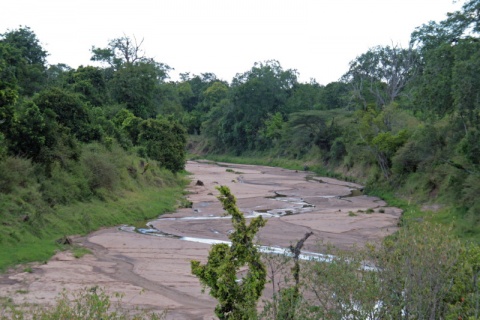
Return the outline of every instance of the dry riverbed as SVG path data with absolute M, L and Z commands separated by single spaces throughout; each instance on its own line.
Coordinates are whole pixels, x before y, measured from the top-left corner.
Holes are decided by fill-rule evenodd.
M 181 209 L 151 222 L 142 231 L 150 234 L 141 234 L 128 227 L 104 229 L 82 238 L 76 238 L 75 242 L 90 249 L 94 253 L 75 260 L 70 252 L 60 252 L 46 264 L 33 266 L 31 273 L 12 270 L 0 276 L 0 297 L 10 297 L 17 303 L 30 303 L 47 304 L 52 302 L 64 288 L 71 291 L 94 286 L 104 287 L 109 292 L 124 293 L 123 305 L 159 311 L 168 310 L 167 319 L 214 319 L 215 300 L 206 293 L 202 293 L 198 279 L 190 274 L 190 259 L 205 261 L 212 241 L 217 240 L 227 240 L 231 226 L 229 218 L 221 218 L 223 211 L 216 197 L 218 193 L 216 186 L 227 185 L 236 196 L 239 207 L 246 216 L 255 216 L 261 214 L 268 220 L 267 225 L 259 232 L 258 240 L 261 245 L 286 247 L 302 238 L 306 232 L 311 231 L 315 234 L 306 241 L 303 250 L 319 252 L 318 242 L 329 243 L 342 248 L 378 241 L 395 230 L 401 212 L 398 208 L 387 207 L 385 202 L 377 198 L 361 195 L 362 186 L 329 178 L 313 177 L 307 173 L 270 167 L 199 162 L 189 161 L 186 169 L 193 174 L 188 197 L 193 204 L 192 208 Z M 266 289 L 265 296 L 271 294 Z

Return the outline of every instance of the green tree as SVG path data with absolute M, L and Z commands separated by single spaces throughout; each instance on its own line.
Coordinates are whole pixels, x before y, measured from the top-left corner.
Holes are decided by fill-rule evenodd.
M 122 37 L 110 40 L 107 48 L 100 48 L 93 46 L 91 50 L 92 54 L 91 60 L 107 63 L 113 68 L 117 70 L 125 64 L 134 64 L 138 62 L 147 62 L 149 59 L 145 55 L 142 45 L 144 40 L 138 42 L 135 36 L 131 37 L 125 35 Z
M 200 134 L 202 131 L 202 123 L 208 120 L 210 110 L 219 106 L 223 101 L 227 99 L 229 90 L 228 85 L 223 82 L 215 81 L 210 85 L 202 92 L 201 97 L 199 101 L 195 106 L 193 110 L 189 112 L 188 125 L 188 132 L 192 134 Z
M 242 74 L 239 74 L 233 79 L 231 87 L 231 95 L 232 107 L 226 110 L 220 122 L 221 129 L 223 132 L 223 141 L 227 146 L 232 147 L 238 152 L 248 149 L 252 149 L 265 146 L 260 140 L 261 136 L 260 133 L 263 127 L 265 121 L 269 114 L 273 114 L 277 112 L 285 113 L 286 103 L 288 98 L 291 94 L 294 86 L 297 82 L 297 74 L 295 70 L 283 70 L 279 62 L 274 60 L 263 63 L 255 63 L 252 69 Z
M 104 76 L 104 72 L 99 68 L 88 66 L 80 66 L 74 71 L 69 72 L 69 76 L 67 80 L 72 90 L 73 91 L 82 94 L 82 98 L 92 106 L 102 106 L 108 102 L 108 96 L 105 77 Z
M 433 49 L 424 54 L 424 66 L 415 87 L 414 100 L 414 109 L 421 112 L 425 118 L 440 118 L 452 112 L 454 106 L 452 92 L 452 70 L 454 63 L 454 57 L 453 48 L 448 44 L 443 44 Z
M 363 100 L 366 108 L 367 100 L 364 93 L 365 88 L 374 98 L 378 109 L 393 102 L 401 94 L 403 89 L 414 79 L 418 72 L 419 60 L 418 54 L 413 48 L 405 49 L 387 46 L 383 47 L 378 46 L 369 50 L 352 61 L 351 60 L 349 70 L 343 77 L 344 80 L 352 85 L 354 95 L 358 96 Z
M 128 136 L 133 144 L 136 145 L 138 144 L 138 140 L 140 133 L 140 124 L 143 120 L 141 118 L 137 117 L 130 111 L 126 109 L 121 109 L 117 113 L 112 120 L 117 129 L 124 131 Z
M 89 141 L 93 139 L 89 126 L 89 120 L 87 111 L 81 100 L 81 96 L 80 95 L 58 87 L 52 87 L 44 90 L 34 97 L 33 101 L 42 111 L 51 110 L 56 116 L 56 121 L 61 125 L 70 129 L 73 135 L 74 135 L 80 140 L 85 141 Z
M 192 260 L 191 265 L 192 273 L 197 276 L 204 287 L 209 287 L 211 295 L 218 300 L 219 304 L 215 308 L 216 315 L 221 319 L 243 320 L 254 319 L 256 315 L 256 304 L 264 288 L 266 281 L 266 269 L 254 242 L 255 236 L 259 229 L 265 225 L 266 221 L 260 216 L 252 219 L 248 227 L 243 215 L 236 205 L 236 200 L 227 186 L 221 186 L 217 188 L 220 192 L 219 199 L 227 213 L 231 216 L 234 230 L 229 236 L 231 246 L 225 243 L 213 245 L 210 251 L 207 264 L 203 265 L 198 261 Z M 249 268 L 246 274 L 238 281 L 236 272 L 245 267 Z
M 17 120 L 14 127 L 6 135 L 10 155 L 31 159 L 37 163 L 43 164 L 48 175 L 54 163 L 60 163 L 64 168 L 70 160 L 78 160 L 80 156 L 80 149 L 77 141 L 71 133 L 70 128 L 61 125 L 56 121 L 57 115 L 49 108 L 42 110 L 32 101 L 26 101 L 17 115 Z
M 324 87 L 320 94 L 320 109 L 330 109 L 343 108 L 348 105 L 348 101 L 349 85 L 343 82 L 331 82 Z
M 5 133 L 12 129 L 12 126 L 14 122 L 14 107 L 13 107 L 19 96 L 18 89 L 19 91 L 18 82 L 15 73 L 15 67 L 12 63 L 18 56 L 18 50 L 10 46 L 0 42 L 0 132 Z
M 15 76 L 18 82 L 22 94 L 30 96 L 41 89 L 46 80 L 46 61 L 47 53 L 40 44 L 40 42 L 34 32 L 28 27 L 20 27 L 14 30 L 9 30 L 5 33 L 0 35 L 0 43 L 10 46 L 15 49 L 16 49 L 18 54 L 14 61 L 11 61 L 10 64 L 14 69 Z
M 274 142 L 280 139 L 282 135 L 283 130 L 285 123 L 282 115 L 279 111 L 273 115 L 269 115 L 271 116 L 269 118 L 265 120 L 265 127 L 263 135 L 265 136 L 265 138 L 269 139 Z
M 289 138 L 288 140 L 292 142 L 290 149 L 295 150 L 296 155 L 302 155 L 308 152 L 312 146 L 315 146 L 326 153 L 328 153 L 335 139 L 341 135 L 340 127 L 336 124 L 334 115 L 332 117 L 332 111 L 310 110 L 307 111 L 292 113 L 288 122 L 286 134 Z
M 110 82 L 109 86 L 112 94 L 112 98 L 117 102 L 123 104 L 137 116 L 145 119 L 156 116 L 160 108 L 156 95 L 158 91 L 158 87 L 165 76 L 165 71 L 160 64 L 152 62 L 139 62 L 135 64 L 127 64 L 115 72 L 113 78 Z
M 320 107 L 321 95 L 324 90 L 325 89 L 313 80 L 309 83 L 296 83 L 293 87 L 292 93 L 287 100 L 284 112 L 285 113 L 299 112 L 305 110 L 309 110 L 316 109 Z
M 50 65 L 46 71 L 46 75 L 47 79 L 46 82 L 48 86 L 55 86 L 60 87 L 64 86 L 67 82 L 67 78 L 69 77 L 70 73 L 73 69 L 67 65 L 63 63 L 58 63 L 60 64 Z
M 176 121 L 160 117 L 156 119 L 149 119 L 140 123 L 139 143 L 145 147 L 146 153 L 149 158 L 159 161 L 161 166 L 164 167 L 173 172 L 177 172 L 184 169 L 186 158 L 186 133 L 184 127 L 182 126 Z

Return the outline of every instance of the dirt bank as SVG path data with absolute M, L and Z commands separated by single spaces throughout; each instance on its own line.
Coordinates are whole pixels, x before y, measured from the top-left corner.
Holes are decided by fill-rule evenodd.
M 169 237 L 150 236 L 112 228 L 99 231 L 84 238 L 75 239 L 76 242 L 92 250 L 93 254 L 76 259 L 68 252 L 58 253 L 48 264 L 34 266 L 31 273 L 10 271 L 0 277 L 0 297 L 9 297 L 19 303 L 25 302 L 45 304 L 51 303 L 64 288 L 70 291 L 97 285 L 105 288 L 110 292 L 124 293 L 124 305 L 141 307 L 159 311 L 168 309 L 168 319 L 214 319 L 215 300 L 202 292 L 198 280 L 190 274 L 190 259 L 205 261 L 210 244 L 181 240 L 182 236 L 204 239 L 226 240 L 231 226 L 228 219 L 218 219 L 223 212 L 216 198 L 218 185 L 228 185 L 238 200 L 238 205 L 246 215 L 264 214 L 268 220 L 266 227 L 261 230 L 258 239 L 261 244 L 288 247 L 310 230 L 315 234 L 305 242 L 304 250 L 318 251 L 317 243 L 321 240 L 344 248 L 376 241 L 395 231 L 400 209 L 388 207 L 379 198 L 357 195 L 361 185 L 320 177 L 313 178 L 307 173 L 268 167 L 224 164 L 218 165 L 205 162 L 188 162 L 187 170 L 193 174 L 188 199 L 193 202 L 193 208 L 181 209 L 150 223 L 151 227 L 173 236 Z

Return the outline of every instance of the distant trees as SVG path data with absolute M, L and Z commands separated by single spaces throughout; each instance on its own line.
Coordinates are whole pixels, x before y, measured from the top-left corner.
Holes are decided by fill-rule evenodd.
M 124 64 L 130 65 L 142 62 L 146 62 L 150 60 L 145 55 L 145 51 L 141 47 L 143 43 L 143 38 L 139 43 L 135 37 L 132 38 L 125 35 L 122 37 L 110 40 L 107 48 L 98 48 L 93 46 L 91 50 L 92 54 L 91 61 L 98 61 L 106 63 L 116 70 L 120 69 Z

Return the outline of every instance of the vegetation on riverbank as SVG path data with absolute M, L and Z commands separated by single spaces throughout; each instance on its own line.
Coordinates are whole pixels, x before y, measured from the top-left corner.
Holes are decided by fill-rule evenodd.
M 395 189 L 387 184 L 368 185 L 369 182 L 365 176 L 351 176 L 347 175 L 339 168 L 334 168 L 326 166 L 322 163 L 306 162 L 300 159 L 286 159 L 277 157 L 262 153 L 252 153 L 245 156 L 239 156 L 223 154 L 217 155 L 215 154 L 203 155 L 202 158 L 216 162 L 234 163 L 243 164 L 274 166 L 294 170 L 305 170 L 307 165 L 308 170 L 320 176 L 324 176 L 363 184 L 367 184 L 367 188 L 363 191 L 367 194 L 380 197 L 384 200 L 391 206 L 401 208 L 403 212 L 400 222 L 401 225 L 408 221 L 427 221 L 435 224 L 438 223 L 451 228 L 450 232 L 456 235 L 458 238 L 468 242 L 472 241 L 476 242 L 480 241 L 480 232 L 465 232 L 466 229 L 471 230 L 472 226 L 467 225 L 469 222 L 463 219 L 454 206 L 445 205 L 431 206 L 428 205 L 422 206 L 419 199 L 413 194 L 405 194 L 402 189 Z M 190 159 L 195 159 L 199 157 L 190 153 Z
M 80 160 L 81 166 L 73 168 L 76 172 L 63 171 L 56 167 L 49 178 L 34 174 L 35 166 L 29 161 L 17 158 L 14 162 L 6 161 L 3 165 L 5 170 L 0 170 L 0 175 L 9 174 L 8 182 L 12 189 L 9 193 L 1 195 L 2 219 L 0 226 L 0 270 L 15 264 L 33 261 L 45 261 L 58 250 L 64 250 L 65 237 L 73 235 L 84 235 L 103 227 L 132 223 L 156 217 L 161 214 L 174 211 L 183 195 L 187 180 L 183 174 L 174 174 L 152 162 L 143 175 L 145 160 L 124 151 L 118 147 L 113 154 L 98 144 L 84 145 L 83 155 L 90 160 Z M 88 186 L 92 179 L 108 185 L 91 190 Z M 99 171 L 96 176 L 91 170 L 93 154 L 98 161 L 95 165 Z M 89 154 L 94 149 L 95 153 Z
M 400 197 L 409 205 L 416 204 L 432 209 L 431 219 L 448 224 L 453 223 L 455 233 L 464 239 L 480 241 L 480 120 L 480 76 L 479 38 L 480 30 L 476 13 L 480 4 L 478 0 L 465 1 L 461 11 L 450 13 L 444 21 L 426 23 L 412 31 L 410 48 L 394 46 L 376 46 L 352 60 L 349 68 L 340 80 L 323 86 L 314 81 L 298 84 L 296 70 L 282 68 L 278 61 L 268 61 L 255 64 L 250 70 L 236 76 L 230 85 L 218 83 L 210 84 L 200 77 L 186 80 L 183 85 L 191 87 L 195 103 L 187 109 L 190 122 L 184 122 L 190 134 L 201 134 L 189 144 L 191 149 L 200 154 L 227 154 L 248 158 L 252 156 L 268 157 L 269 164 L 300 168 L 305 164 L 323 174 L 334 172 L 341 177 L 351 177 L 366 185 L 367 191 L 387 197 Z M 415 218 L 425 215 L 415 209 L 409 208 Z M 301 167 L 295 161 L 302 161 Z
M 324 319 L 477 319 L 480 314 L 480 285 L 477 280 L 480 273 L 480 246 L 459 240 L 452 232 L 451 228 L 427 221 L 404 221 L 403 228 L 380 243 L 368 244 L 362 248 L 343 250 L 321 243 L 323 256 L 314 256 L 300 262 L 299 257 L 303 243 L 312 233 L 306 233 L 304 237 L 287 249 L 285 255 L 266 254 L 260 259 L 259 249 L 251 242 L 258 230 L 268 222 L 257 216 L 248 227 L 242 213 L 238 210 L 235 197 L 226 186 L 219 186 L 221 194 L 218 198 L 227 212 L 231 214 L 234 231 L 229 237 L 232 242 L 230 246 L 224 243 L 212 245 L 207 262 L 191 261 L 191 272 L 198 277 L 203 287 L 210 287 L 209 294 L 219 301 L 214 311 L 220 319 Z M 267 283 L 272 286 L 273 296 L 263 301 L 263 310 L 257 313 L 258 299 Z M 247 273 L 238 271 L 248 264 Z

